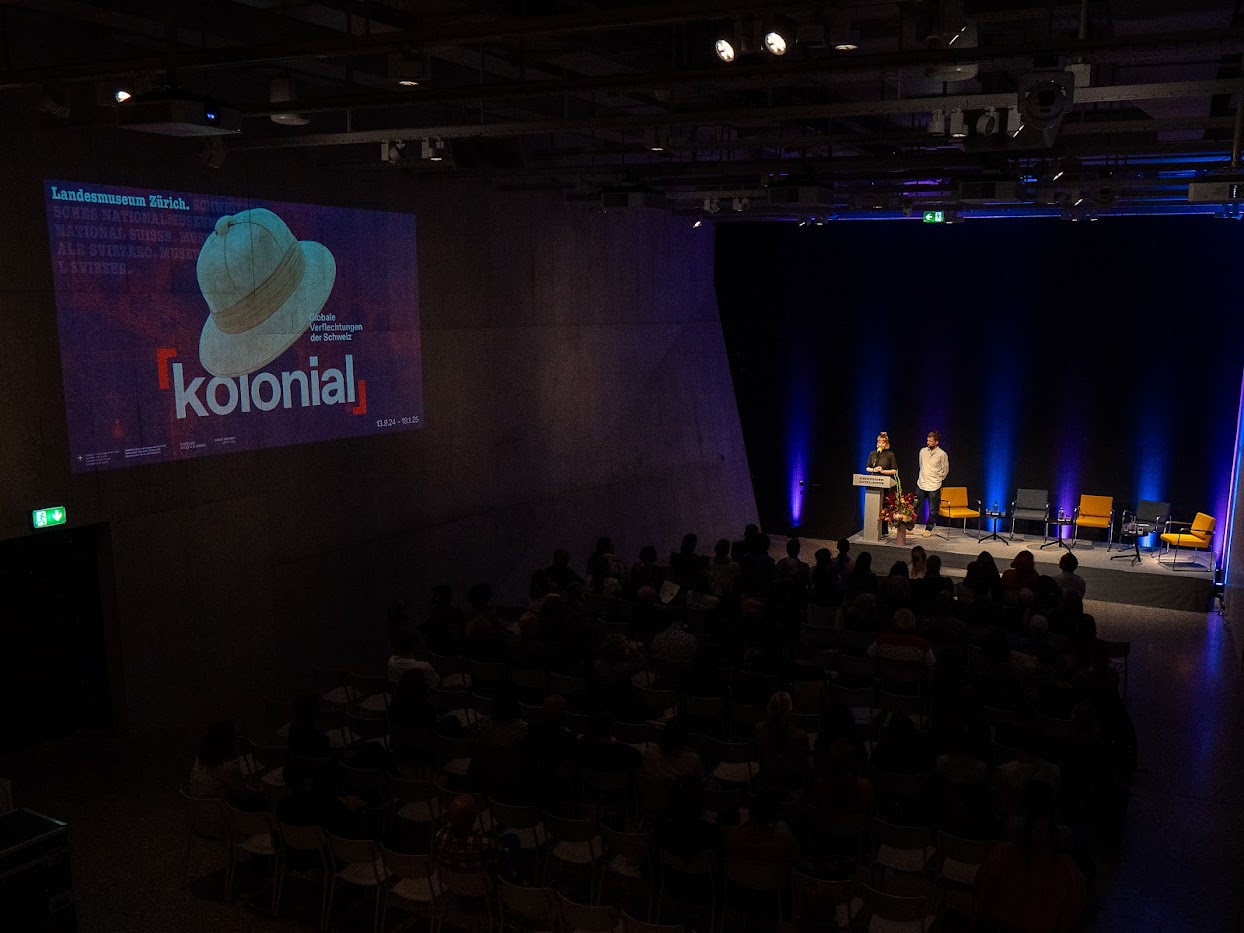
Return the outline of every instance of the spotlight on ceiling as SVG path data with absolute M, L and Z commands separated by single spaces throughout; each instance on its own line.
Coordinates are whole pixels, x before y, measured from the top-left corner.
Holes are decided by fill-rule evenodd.
M 945 135 L 946 125 L 944 111 L 936 110 L 932 112 L 931 118 L 926 131 L 931 135 L 940 136 Z
M 440 162 L 444 160 L 446 149 L 444 139 L 437 137 L 422 139 L 421 148 L 421 155 L 422 159 L 433 162 Z
M 128 89 L 120 88 L 114 92 L 113 97 L 114 101 L 118 104 L 124 103 L 132 98 L 132 94 Z
M 410 51 L 390 53 L 387 60 L 387 70 L 389 78 L 394 81 L 400 86 L 410 88 L 417 87 L 426 82 L 429 76 L 429 63 L 427 57 L 420 52 Z
M 950 115 L 949 124 L 949 134 L 952 138 L 961 139 L 966 138 L 967 132 L 964 115 L 962 110 L 953 110 Z
M 859 50 L 858 38 L 851 26 L 849 13 L 844 8 L 834 11 L 829 24 L 828 35 L 828 43 L 834 50 L 842 52 Z
M 733 43 L 727 38 L 722 37 L 716 39 L 714 45 L 714 51 L 719 60 L 725 63 L 731 63 L 735 60 L 736 52 Z
M 702 219 L 696 219 L 692 225 L 693 229 L 697 229 L 701 227 L 703 222 Z
M 269 101 L 273 104 L 280 104 L 293 103 L 296 99 L 296 91 L 293 80 L 287 76 L 280 76 L 272 79 L 269 86 Z M 269 114 L 270 120 L 274 123 L 287 126 L 305 126 L 311 121 L 305 116 L 296 112 L 278 112 Z
M 997 132 L 999 123 L 996 109 L 990 108 L 981 114 L 977 119 L 975 124 L 975 128 L 977 135 L 984 136 L 992 135 Z
M 796 29 L 793 21 L 786 17 L 777 17 L 767 26 L 763 38 L 763 43 L 766 51 L 775 56 L 781 56 L 785 54 L 790 46 L 794 45 L 795 41 Z
M 661 153 L 668 150 L 670 142 L 670 128 L 667 126 L 659 126 L 651 128 L 647 133 L 646 140 L 648 150 L 655 153 Z
M 1022 113 L 1018 107 L 1008 109 L 1007 116 L 1007 127 L 1006 132 L 1012 139 L 1016 138 L 1024 128 L 1024 119 Z

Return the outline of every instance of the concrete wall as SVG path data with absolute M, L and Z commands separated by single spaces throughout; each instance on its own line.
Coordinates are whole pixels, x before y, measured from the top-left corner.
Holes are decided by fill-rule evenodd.
M 0 173 L 8 196 L 0 225 L 0 440 L 6 475 L 0 487 L 0 538 L 28 534 L 28 509 L 49 502 L 65 503 L 74 524 L 101 522 L 110 527 L 126 702 L 130 726 L 139 731 L 210 716 L 246 695 L 283 690 L 314 663 L 380 662 L 384 607 L 397 597 L 420 607 L 434 583 L 493 581 L 502 599 L 522 596 L 529 571 L 564 543 L 580 568 L 597 534 L 610 533 L 623 556 L 650 542 L 667 551 L 689 529 L 706 539 L 737 534 L 756 512 L 714 294 L 712 231 L 659 213 L 600 214 L 546 195 L 497 194 L 473 183 L 427 183 L 395 171 L 328 171 L 300 152 L 230 159 L 220 172 L 200 167 L 195 144 L 115 131 L 12 134 L 0 147 Z M 74 476 L 69 472 L 53 297 L 40 180 L 45 177 L 409 211 L 417 213 L 426 427 L 414 432 Z

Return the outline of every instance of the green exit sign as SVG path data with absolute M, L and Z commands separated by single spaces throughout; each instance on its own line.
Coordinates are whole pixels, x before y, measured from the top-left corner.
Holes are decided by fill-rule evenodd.
M 67 513 L 65 508 L 59 505 L 32 511 L 32 524 L 35 529 L 57 526 L 65 524 L 67 520 Z
M 938 211 L 923 211 L 923 223 L 945 223 L 945 212 L 940 210 Z

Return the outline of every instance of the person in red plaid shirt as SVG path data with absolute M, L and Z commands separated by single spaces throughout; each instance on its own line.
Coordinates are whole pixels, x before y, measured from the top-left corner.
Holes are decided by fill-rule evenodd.
M 473 796 L 464 794 L 454 798 L 448 809 L 449 825 L 437 831 L 434 848 L 437 863 L 446 870 L 465 873 L 497 870 L 502 858 L 502 850 L 498 840 L 494 835 L 476 829 L 477 802 Z

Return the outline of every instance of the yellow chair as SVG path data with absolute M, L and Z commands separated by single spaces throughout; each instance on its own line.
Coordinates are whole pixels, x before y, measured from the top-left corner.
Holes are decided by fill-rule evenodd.
M 980 536 L 980 530 L 981 505 L 980 500 L 976 500 L 977 508 L 973 509 L 969 507 L 967 487 L 942 487 L 938 511 L 938 515 L 945 518 L 949 521 L 963 519 L 963 531 L 966 536 L 966 522 L 970 517 L 978 520 L 978 540 Z
M 1107 496 L 1081 495 L 1079 504 L 1074 512 L 1073 550 L 1078 539 L 1078 531 L 1080 527 L 1108 530 L 1107 553 L 1111 549 L 1113 530 L 1113 497 Z
M 1212 556 L 1211 546 L 1216 524 L 1216 518 L 1199 511 L 1192 523 L 1167 521 L 1167 529 L 1186 528 L 1184 532 L 1168 531 L 1160 535 L 1161 542 L 1166 545 L 1165 552 L 1173 554 L 1169 565 L 1175 570 L 1177 562 L 1178 551 L 1181 547 L 1193 550 L 1205 549 Z M 1196 564 L 1197 569 L 1214 569 L 1204 568 Z

